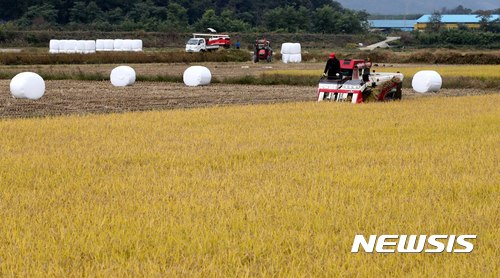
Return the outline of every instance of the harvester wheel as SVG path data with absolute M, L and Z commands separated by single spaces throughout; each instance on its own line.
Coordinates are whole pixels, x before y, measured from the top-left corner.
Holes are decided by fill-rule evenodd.
M 253 62 L 255 63 L 259 62 L 259 58 L 257 54 L 256 56 L 254 53 L 253 58 Z

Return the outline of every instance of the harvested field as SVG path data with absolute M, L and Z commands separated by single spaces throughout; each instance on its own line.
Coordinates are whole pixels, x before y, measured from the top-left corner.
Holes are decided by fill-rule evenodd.
M 9 93 L 9 82 L 3 79 L 0 83 L 0 117 L 27 117 L 53 115 L 99 113 L 119 112 L 202 107 L 218 105 L 270 103 L 314 100 L 314 88 L 293 86 L 275 86 L 271 87 L 261 86 L 232 85 L 216 84 L 204 87 L 187 87 L 183 84 L 156 82 L 138 82 L 134 86 L 122 88 L 115 88 L 109 82 L 69 81 L 46 81 L 46 94 L 42 99 L 35 101 L 12 98 Z
M 268 86 L 246 85 L 214 84 L 204 87 L 187 87 L 183 84 L 159 82 L 137 82 L 134 86 L 122 88 L 115 88 L 109 82 L 81 81 L 66 80 L 62 81 L 46 81 L 46 94 L 42 99 L 35 101 L 12 98 L 9 92 L 9 80 L 0 80 L 0 118 L 31 117 L 75 114 L 104 113 L 187 108 L 241 104 L 261 104 L 289 102 L 314 101 L 316 97 L 315 92 L 316 88 L 311 86 Z M 451 96 L 476 95 L 498 93 L 498 90 L 486 90 L 456 89 L 442 90 L 437 94 L 422 95 L 413 93 L 411 89 L 403 89 L 404 99 L 433 96 Z

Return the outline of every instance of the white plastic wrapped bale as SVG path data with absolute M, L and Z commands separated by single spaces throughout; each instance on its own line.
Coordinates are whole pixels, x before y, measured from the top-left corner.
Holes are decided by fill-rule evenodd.
M 283 43 L 281 48 L 282 58 L 283 63 L 299 63 L 302 61 L 301 54 L 301 47 L 300 43 Z
M 292 43 L 283 43 L 281 47 L 281 54 L 292 54 L 291 51 Z
M 122 87 L 129 86 L 133 84 L 134 84 L 136 78 L 136 74 L 134 69 L 128 66 L 121 66 L 114 68 L 111 72 L 110 76 L 110 80 L 113 86 L 118 87 Z
M 290 62 L 290 58 L 291 54 L 282 54 L 282 62 L 285 63 L 285 64 Z
M 110 39 L 106 39 L 105 41 L 104 39 L 104 51 L 113 51 L 114 49 L 114 40 Z
M 289 54 L 301 54 L 301 44 L 299 43 L 292 43 L 291 48 L 291 53 Z
M 123 39 L 116 39 L 114 40 L 113 51 L 123 51 Z
M 36 100 L 40 98 L 44 95 L 45 91 L 45 83 L 42 77 L 36 73 L 30 72 L 23 72 L 18 74 L 11 80 L 10 85 L 10 92 L 14 98 L 23 98 L 27 99 Z
M 143 45 L 143 44 L 142 40 L 136 39 L 132 41 L 132 50 L 138 52 L 142 51 Z
M 425 71 L 420 71 L 416 73 L 413 77 L 412 82 L 412 87 L 416 92 L 421 93 L 436 92 L 440 90 L 442 85 L 442 79 L 439 73 L 435 71 L 429 70 L 423 70 Z
M 67 40 L 59 40 L 59 52 L 57 53 L 66 53 L 66 46 Z
M 66 53 L 76 53 L 77 49 L 77 40 L 67 40 L 65 46 Z
M 95 50 L 98 51 L 104 51 L 105 47 L 105 40 L 99 39 L 98 38 L 95 42 Z
M 49 53 L 54 54 L 60 53 L 59 52 L 59 40 L 56 40 L 52 39 L 51 41 L 50 39 L 49 46 Z
M 132 40 L 128 39 L 124 39 L 122 42 L 122 51 L 132 51 Z
M 95 53 L 96 51 L 96 41 L 92 40 L 86 40 L 85 43 L 85 51 L 84 53 L 88 54 Z
M 195 86 L 206 85 L 210 84 L 212 76 L 210 71 L 208 68 L 201 66 L 191 66 L 184 71 L 183 78 L 185 85 L 190 86 Z
M 302 59 L 301 58 L 301 54 L 289 54 L 289 62 L 292 63 L 301 63 Z
M 84 40 L 77 40 L 76 47 L 76 53 L 85 53 L 86 49 L 85 42 Z

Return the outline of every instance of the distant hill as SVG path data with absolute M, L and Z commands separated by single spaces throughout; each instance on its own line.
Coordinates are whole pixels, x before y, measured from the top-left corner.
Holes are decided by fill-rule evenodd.
M 439 1 L 433 0 L 421 0 L 417 1 L 407 0 L 358 0 L 354 1 L 350 0 L 337 0 L 337 2 L 341 3 L 344 7 L 357 10 L 365 10 L 372 14 L 415 14 L 420 13 L 425 14 L 425 13 L 429 14 L 436 10 L 440 10 L 444 7 L 449 8 L 454 8 L 460 5 L 473 10 L 490 10 L 500 8 L 500 5 L 498 1 L 479 0 L 472 1 L 456 0 L 443 0 Z

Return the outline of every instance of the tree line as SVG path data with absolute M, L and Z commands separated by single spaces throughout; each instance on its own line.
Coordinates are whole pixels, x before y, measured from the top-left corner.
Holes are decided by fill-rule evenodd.
M 146 0 L 134 1 L 130 0 L 84 1 L 60 0 L 1 0 L 0 22 L 11 24 L 24 29 L 49 29 L 53 28 L 76 30 L 129 31 L 139 30 L 150 31 L 205 31 L 208 26 L 222 32 L 250 32 L 255 31 L 333 33 L 361 33 L 367 30 L 368 24 L 368 14 L 363 11 L 355 11 L 343 8 L 339 2 L 328 0 L 287 0 L 265 1 L 231 0 Z

